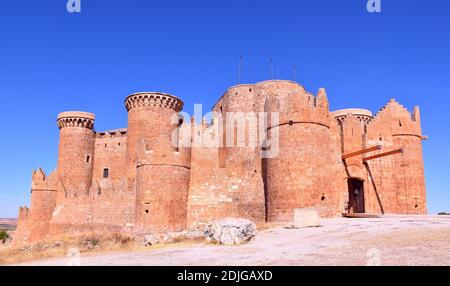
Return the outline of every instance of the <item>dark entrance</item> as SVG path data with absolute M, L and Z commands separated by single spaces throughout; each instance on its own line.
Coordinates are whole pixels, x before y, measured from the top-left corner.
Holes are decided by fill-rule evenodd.
M 349 180 L 348 178 L 349 201 L 348 210 L 349 213 L 365 213 L 364 191 L 364 183 L 362 180 L 354 178 L 350 178 Z

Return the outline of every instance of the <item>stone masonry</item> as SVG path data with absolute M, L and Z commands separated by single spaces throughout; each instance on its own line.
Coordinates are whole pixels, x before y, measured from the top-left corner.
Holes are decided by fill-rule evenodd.
M 297 83 L 284 80 L 272 80 L 253 84 L 245 84 L 232 87 L 221 97 L 213 108 L 214 115 L 212 123 L 199 122 L 182 114 L 183 102 L 175 96 L 157 92 L 147 92 L 132 94 L 126 98 L 125 105 L 128 112 L 128 128 L 99 132 L 94 129 L 95 115 L 87 112 L 62 112 L 57 119 L 60 135 L 57 169 L 48 176 L 40 168 L 32 173 L 31 207 L 20 207 L 17 230 L 13 239 L 16 244 L 37 242 L 64 234 L 76 235 L 89 232 L 117 232 L 130 234 L 150 232 L 176 232 L 191 229 L 203 229 L 212 220 L 229 217 L 245 218 L 257 222 L 292 222 L 295 209 L 315 209 L 321 216 L 330 217 L 348 213 L 427 214 L 422 142 L 426 137 L 422 135 L 419 108 L 415 107 L 412 113 L 393 99 L 375 115 L 364 109 L 349 109 L 330 112 L 326 89 L 321 89 L 314 96 Z M 264 112 L 270 117 L 277 113 L 278 121 L 267 120 L 266 124 L 245 121 L 242 130 L 245 140 L 239 144 L 238 127 L 232 114 L 256 115 Z M 262 130 L 271 138 L 278 137 L 277 156 L 263 157 L 261 151 L 275 147 L 262 146 L 259 135 L 256 146 L 250 142 L 256 130 Z M 208 138 L 215 138 L 219 145 L 201 144 Z

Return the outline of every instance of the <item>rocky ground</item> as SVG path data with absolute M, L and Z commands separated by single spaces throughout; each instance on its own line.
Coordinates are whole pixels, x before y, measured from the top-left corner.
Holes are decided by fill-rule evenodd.
M 160 248 L 151 248 L 147 251 L 84 255 L 59 258 L 22 264 L 21 265 L 151 265 L 180 265 L 184 266 L 191 265 L 330 265 L 450 265 L 450 216 L 386 216 L 379 219 L 355 219 L 339 218 L 322 220 L 322 227 L 295 229 L 288 227 L 278 227 L 261 231 L 253 242 L 240 246 L 220 246 L 203 243 L 187 244 L 181 244 Z

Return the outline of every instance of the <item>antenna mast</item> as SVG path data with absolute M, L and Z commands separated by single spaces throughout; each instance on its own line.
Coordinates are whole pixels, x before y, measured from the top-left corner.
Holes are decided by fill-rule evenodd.
M 241 72 L 242 68 L 242 62 L 243 60 L 241 55 L 239 61 L 238 77 L 238 84 L 241 84 L 241 76 L 242 70 Z
M 293 65 L 293 71 L 292 69 L 293 73 L 293 80 L 295 83 L 296 79 L 296 67 L 297 66 Z
M 273 60 L 274 59 L 270 58 L 270 67 L 271 79 L 273 80 L 274 79 L 273 66 Z

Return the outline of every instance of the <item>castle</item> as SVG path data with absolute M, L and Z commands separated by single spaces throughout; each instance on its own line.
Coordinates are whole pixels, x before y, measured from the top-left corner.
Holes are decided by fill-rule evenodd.
M 258 222 L 288 222 L 293 220 L 293 210 L 297 208 L 314 208 L 325 218 L 346 213 L 427 214 L 422 148 L 422 140 L 427 138 L 422 135 L 419 108 L 415 107 L 412 114 L 393 99 L 375 115 L 364 109 L 349 109 L 331 112 L 325 90 L 321 88 L 316 96 L 294 81 L 272 80 L 252 84 L 242 84 L 229 88 L 213 108 L 214 114 L 224 120 L 221 129 L 216 116 L 210 124 L 205 121 L 187 120 L 181 114 L 183 103 L 179 98 L 165 93 L 147 92 L 132 94 L 126 98 L 125 105 L 128 112 L 128 128 L 101 132 L 94 131 L 95 114 L 83 112 L 62 112 L 57 119 L 60 135 L 57 169 L 47 176 L 40 168 L 32 173 L 31 208 L 21 207 L 18 216 L 18 227 L 14 238 L 15 242 L 35 242 L 64 233 L 77 234 L 88 232 L 174 232 L 190 229 L 201 229 L 212 220 L 225 217 L 242 217 Z M 277 118 L 256 126 L 265 131 L 268 139 L 249 144 L 255 129 L 249 127 L 251 120 L 243 120 L 244 145 L 235 144 L 240 140 L 229 114 L 274 114 Z M 205 139 L 216 136 L 216 141 L 235 143 L 230 145 L 183 144 Z M 272 141 L 276 135 L 278 142 L 268 146 L 259 143 Z M 271 156 L 262 156 L 272 148 L 277 150 Z M 173 144 L 174 133 L 177 138 L 179 144 Z M 232 130 L 231 135 L 224 130 Z

